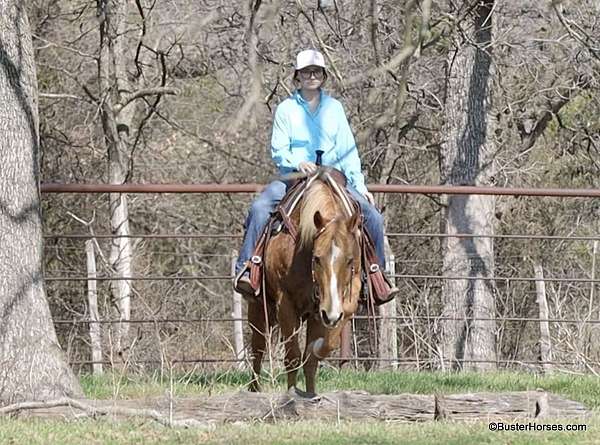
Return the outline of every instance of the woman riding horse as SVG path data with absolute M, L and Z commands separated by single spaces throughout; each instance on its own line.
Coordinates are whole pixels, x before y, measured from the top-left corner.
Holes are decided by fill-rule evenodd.
M 347 178 L 347 191 L 359 202 L 366 229 L 373 241 L 379 264 L 383 272 L 385 265 L 383 217 L 375 207 L 372 194 L 367 190 L 354 138 L 341 103 L 324 92 L 322 87 L 328 77 L 323 55 L 315 50 L 305 50 L 298 53 L 295 66 L 294 80 L 299 87 L 293 94 L 278 105 L 275 113 L 271 143 L 272 157 L 282 175 L 299 172 L 309 175 L 317 172 L 316 159 L 316 150 L 324 151 L 322 163 L 340 170 Z M 256 291 L 252 287 L 247 266 L 254 248 L 272 213 L 285 195 L 290 183 L 284 180 L 275 180 L 268 185 L 252 204 L 245 223 L 245 235 L 236 265 L 235 289 L 246 297 L 253 297 Z M 385 300 L 393 298 L 399 291 L 393 286 Z
M 341 332 L 357 310 L 361 286 L 361 249 L 360 212 L 348 201 L 344 191 L 332 183 L 334 174 L 324 168 L 317 175 L 310 178 L 300 202 L 291 213 L 289 220 L 298 232 L 280 231 L 272 237 L 266 247 L 264 268 L 265 282 L 262 299 L 248 299 L 248 319 L 252 333 L 251 344 L 254 376 L 250 388 L 256 392 L 259 388 L 258 381 L 264 354 L 270 350 L 266 346 L 271 343 L 272 328 L 278 325 L 285 348 L 285 365 L 287 373 L 288 388 L 296 388 L 297 370 L 303 367 L 307 393 L 312 396 L 316 389 L 316 374 L 319 362 L 339 347 Z M 306 344 L 303 355 L 300 348 L 298 336 L 302 323 L 306 322 Z

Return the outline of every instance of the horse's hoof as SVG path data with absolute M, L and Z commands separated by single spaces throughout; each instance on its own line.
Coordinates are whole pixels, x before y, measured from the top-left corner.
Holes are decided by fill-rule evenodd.
M 308 399 L 312 401 L 317 401 L 321 398 L 316 393 L 308 392 L 303 391 L 296 387 L 293 387 L 289 389 L 297 396 L 304 399 Z

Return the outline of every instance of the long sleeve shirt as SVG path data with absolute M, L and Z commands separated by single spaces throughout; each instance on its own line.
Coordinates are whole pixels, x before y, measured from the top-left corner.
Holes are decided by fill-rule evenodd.
M 315 112 L 311 113 L 309 105 L 298 91 L 279 104 L 275 113 L 271 143 L 271 152 L 273 160 L 282 175 L 298 170 L 298 165 L 302 162 L 316 162 L 316 150 L 323 150 L 322 163 L 335 168 L 343 172 L 349 182 L 359 193 L 364 194 L 367 190 L 355 141 L 342 105 L 339 101 L 326 94 L 321 90 L 319 104 Z

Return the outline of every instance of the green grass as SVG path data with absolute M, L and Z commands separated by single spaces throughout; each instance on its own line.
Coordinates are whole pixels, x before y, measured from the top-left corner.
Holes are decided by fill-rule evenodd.
M 421 444 L 469 445 L 474 444 L 552 444 L 597 443 L 597 433 L 600 422 L 595 422 L 594 429 L 590 424 L 587 432 L 567 433 L 493 433 L 488 430 L 488 423 L 442 423 L 398 424 L 367 422 L 345 422 L 338 425 L 324 422 L 303 422 L 294 424 L 289 423 L 274 425 L 263 424 L 247 428 L 236 426 L 227 426 L 214 432 L 208 436 L 207 443 L 232 444 L 254 443 L 275 444 L 319 444 L 328 445 L 357 444 L 402 444 L 406 445 Z
M 500 372 L 484 374 L 469 373 L 415 372 L 371 372 L 348 370 L 339 371 L 329 368 L 324 368 L 320 370 L 317 382 L 319 391 L 324 392 L 336 390 L 362 390 L 374 394 L 391 394 L 410 393 L 419 394 L 480 392 L 517 391 L 542 389 L 583 403 L 590 408 L 600 408 L 600 379 L 590 375 L 581 376 L 558 374 L 551 376 L 541 376 L 533 374 L 509 372 Z M 219 372 L 221 373 L 176 375 L 172 379 L 156 376 L 120 376 L 116 374 L 107 374 L 101 377 L 83 376 L 81 382 L 87 397 L 103 399 L 116 398 L 132 398 L 158 396 L 164 395 L 172 386 L 173 394 L 180 397 L 236 391 L 245 389 L 251 374 L 237 371 Z M 285 389 L 285 376 L 281 374 L 275 379 L 263 378 L 263 389 L 267 391 L 281 391 Z
M 16 420 L 0 419 L 0 444 L 38 444 L 43 445 L 56 444 L 67 445 L 124 444 L 181 444 L 204 443 L 208 438 L 207 433 L 200 431 L 177 429 L 169 429 L 153 423 L 133 420 L 126 422 L 112 422 L 104 420 L 84 420 L 67 422 L 55 420 L 36 419 Z
M 180 397 L 202 395 L 209 393 L 220 393 L 240 390 L 246 387 L 250 379 L 250 373 L 234 372 L 222 372 L 210 374 L 191 374 L 175 375 L 171 378 L 158 375 L 123 375 L 116 373 L 107 373 L 101 376 L 85 375 L 81 376 L 80 381 L 86 397 L 94 399 L 110 399 L 115 398 L 124 399 L 160 396 L 170 391 L 176 396 Z
M 324 445 L 361 444 L 446 444 L 450 445 L 501 444 L 563 444 L 567 445 L 598 443 L 598 432 L 600 428 L 600 418 L 587 421 L 587 432 L 489 432 L 487 422 L 466 423 L 437 422 L 414 424 L 371 422 L 342 422 L 338 424 L 329 422 L 284 422 L 276 424 L 232 424 L 219 426 L 216 430 L 208 432 L 191 429 L 167 429 L 148 422 L 134 421 L 115 423 L 103 420 L 95 421 L 88 420 L 65 422 L 34 419 L 26 420 L 0 420 L 0 444 L 54 444 L 69 445 L 84 444 L 88 445 L 103 444 L 244 444 L 320 444 Z M 545 421 L 545 423 L 559 423 L 566 427 L 567 422 Z

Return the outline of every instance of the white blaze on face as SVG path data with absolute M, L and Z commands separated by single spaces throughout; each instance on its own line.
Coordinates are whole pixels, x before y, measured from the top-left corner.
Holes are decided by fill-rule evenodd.
M 336 261 L 340 257 L 342 253 L 341 249 L 338 248 L 334 242 L 332 245 L 332 249 L 330 265 L 331 278 L 330 283 L 330 307 L 327 313 L 329 320 L 333 321 L 337 320 L 342 312 L 343 312 L 341 296 L 339 295 L 337 277 L 334 266 Z

